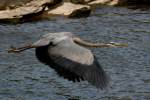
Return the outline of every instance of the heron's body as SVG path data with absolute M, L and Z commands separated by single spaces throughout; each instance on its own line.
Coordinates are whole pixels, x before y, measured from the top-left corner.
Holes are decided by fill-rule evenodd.
M 94 57 L 91 51 L 75 43 L 74 42 L 70 37 L 67 37 L 59 43 L 52 46 L 49 45 L 45 46 L 37 47 L 36 50 L 36 55 L 39 60 L 44 63 L 48 65 L 54 69 L 59 75 L 67 79 L 75 82 L 76 81 L 86 80 L 90 82 L 92 84 L 99 88 L 105 88 L 108 84 L 108 78 L 106 74 L 102 68 L 97 61 L 96 57 Z

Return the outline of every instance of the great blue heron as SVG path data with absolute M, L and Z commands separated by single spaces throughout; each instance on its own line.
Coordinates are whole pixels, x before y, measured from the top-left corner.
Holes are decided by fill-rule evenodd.
M 74 82 L 78 81 L 78 82 L 82 80 L 86 80 L 90 83 L 98 88 L 100 88 L 102 89 L 108 86 L 109 82 L 109 79 L 105 72 L 101 66 L 98 62 L 96 58 L 89 49 L 85 48 L 86 47 L 108 47 L 127 46 L 123 44 L 111 43 L 106 44 L 102 43 L 97 43 L 97 44 L 86 42 L 75 36 L 72 33 L 68 32 L 60 32 L 58 33 L 49 33 L 45 35 L 39 40 L 36 42 L 32 44 L 27 45 L 19 48 L 11 48 L 10 47 L 9 52 L 19 52 L 32 48 L 36 48 L 36 55 L 39 60 L 40 61 L 48 65 L 54 69 L 59 75 L 64 77 L 65 78 Z

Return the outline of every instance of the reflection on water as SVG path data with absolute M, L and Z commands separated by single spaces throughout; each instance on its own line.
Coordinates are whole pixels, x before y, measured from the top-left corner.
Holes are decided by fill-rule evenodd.
M 1 24 L 0 27 L 0 100 L 150 100 L 150 15 L 149 10 L 144 10 L 136 9 L 134 10 L 125 8 L 117 7 L 101 7 L 94 12 L 93 12 L 91 16 L 87 18 L 76 19 L 72 19 L 60 18 L 52 20 L 27 23 L 22 24 L 12 25 Z M 28 50 L 23 53 L 19 54 L 9 54 L 5 51 L 11 44 L 16 46 L 26 43 L 33 42 L 39 38 L 40 36 L 49 32 L 59 32 L 62 31 L 70 31 L 86 40 L 89 40 L 95 42 L 111 42 L 111 41 L 124 43 L 128 43 L 130 47 L 126 48 L 92 49 L 101 64 L 107 72 L 112 78 L 112 88 L 110 89 L 101 91 L 90 85 L 86 82 L 77 83 L 73 83 L 57 76 L 57 74 L 49 67 L 38 62 L 34 54 L 34 50 Z

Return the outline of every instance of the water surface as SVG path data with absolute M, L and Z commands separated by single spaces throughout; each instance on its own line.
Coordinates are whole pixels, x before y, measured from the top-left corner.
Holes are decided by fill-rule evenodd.
M 86 18 L 75 19 L 59 18 L 53 18 L 50 20 L 46 20 L 21 24 L 13 25 L 4 24 L 0 24 L 0 100 L 150 100 L 150 14 L 150 10 L 132 9 L 125 8 L 119 7 L 101 7 L 94 11 L 93 11 L 91 16 Z M 83 39 L 95 42 L 111 42 L 111 41 L 124 43 L 128 43 L 130 47 L 124 48 L 103 48 L 91 49 L 96 56 L 99 62 L 110 76 L 111 76 L 112 80 L 112 88 L 107 90 L 98 90 L 94 87 L 90 85 L 86 82 L 77 83 L 73 83 L 64 79 L 59 77 L 54 70 L 49 67 L 45 65 L 40 63 L 36 58 L 34 53 L 34 49 L 26 51 L 22 53 L 18 54 L 9 54 L 4 50 L 10 47 L 10 45 L 20 46 L 23 44 L 33 42 L 37 40 L 40 36 L 49 32 L 59 32 L 62 31 L 67 31 L 72 32 L 76 35 L 82 37 Z

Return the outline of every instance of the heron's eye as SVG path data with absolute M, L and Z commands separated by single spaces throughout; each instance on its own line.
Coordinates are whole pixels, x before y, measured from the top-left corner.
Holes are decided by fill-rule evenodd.
M 49 44 L 50 46 L 54 46 L 57 45 L 53 43 L 55 42 L 50 42 Z
M 53 42 L 50 42 L 49 45 L 53 45 Z

